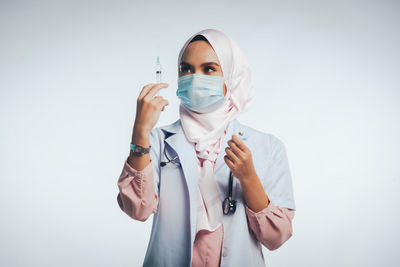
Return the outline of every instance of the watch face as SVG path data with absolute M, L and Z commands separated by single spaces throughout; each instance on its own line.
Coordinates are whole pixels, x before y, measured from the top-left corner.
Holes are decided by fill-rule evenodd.
M 144 154 L 149 153 L 150 149 L 151 146 L 147 148 L 145 148 L 141 146 L 135 144 L 131 144 L 131 148 L 133 152 L 135 155 L 139 155 L 140 156 Z

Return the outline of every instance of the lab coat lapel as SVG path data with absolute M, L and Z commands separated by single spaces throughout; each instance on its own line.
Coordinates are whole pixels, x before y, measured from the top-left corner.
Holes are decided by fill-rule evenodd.
M 216 163 L 214 174 L 216 178 L 221 186 L 219 187 L 220 191 L 221 203 L 224 200 L 228 193 L 228 180 L 230 169 L 225 162 L 224 157 L 226 155 L 225 148 L 228 146 L 227 141 L 231 139 L 233 134 L 238 135 L 245 145 L 248 146 L 248 133 L 244 126 L 235 118 L 229 125 L 226 133 L 223 139 Z M 228 232 L 232 230 L 233 225 L 232 222 L 235 215 L 224 215 L 223 218 L 224 232 Z M 228 253 L 233 253 L 230 249 L 231 247 L 229 235 L 225 234 L 223 237 L 223 241 L 221 254 L 224 255 L 228 249 Z M 221 257 L 221 261 L 220 266 L 227 266 L 225 257 Z M 236 188 L 236 184 L 238 183 L 238 179 L 234 178 L 233 188 Z M 241 136 L 239 132 L 243 134 Z M 238 214 L 238 212 L 235 213 Z
M 195 226 L 197 218 L 197 185 L 199 176 L 198 163 L 196 152 L 193 145 L 187 139 L 183 132 L 179 119 L 176 122 L 167 126 L 168 127 L 161 128 L 173 134 L 164 140 L 174 149 L 178 156 L 183 170 L 185 180 L 187 185 L 189 196 L 190 210 L 191 232 L 191 244 L 195 243 L 194 242 L 195 234 Z

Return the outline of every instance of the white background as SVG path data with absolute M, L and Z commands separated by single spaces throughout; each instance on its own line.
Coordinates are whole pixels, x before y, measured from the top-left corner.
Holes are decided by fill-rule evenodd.
M 400 3 L 396 1 L 167 1 L 159 2 L 131 1 L 0 1 L 0 178 L 0 266 L 141 266 L 149 239 L 152 216 L 145 222 L 134 221 L 121 211 L 117 203 L 117 181 L 128 153 L 136 109 L 136 98 L 144 85 L 155 81 L 155 61 L 158 53 L 163 65 L 163 78 L 170 86 L 161 93 L 171 103 L 162 114 L 157 126 L 174 122 L 178 117 L 178 100 L 176 96 L 177 58 L 180 48 L 193 33 L 206 28 L 216 28 L 225 32 L 240 45 L 248 57 L 253 75 L 256 97 L 252 109 L 238 118 L 240 122 L 278 137 L 285 143 L 292 172 L 297 211 L 293 223 L 294 235 L 276 251 L 264 250 L 267 266 L 400 266 L 399 240 L 400 118 L 400 35 Z

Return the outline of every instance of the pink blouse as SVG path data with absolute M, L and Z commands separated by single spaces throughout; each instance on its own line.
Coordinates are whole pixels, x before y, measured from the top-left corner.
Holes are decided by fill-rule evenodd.
M 118 203 L 122 211 L 135 220 L 144 221 L 153 213 L 156 213 L 159 199 L 157 194 L 154 190 L 153 168 L 151 162 L 142 170 L 138 171 L 128 164 L 127 158 L 124 163 L 123 169 L 118 181 L 119 192 L 117 198 Z M 269 206 L 258 212 L 254 212 L 245 204 L 245 209 L 249 225 L 256 237 L 264 246 L 270 250 L 274 250 L 278 248 L 287 240 L 292 236 L 292 220 L 294 217 L 295 210 L 280 207 L 270 201 Z M 193 250 L 192 265 L 194 267 L 205 266 L 210 267 L 219 266 L 222 247 L 223 235 L 223 224 L 218 229 L 213 232 L 202 230 L 198 232 L 195 238 Z

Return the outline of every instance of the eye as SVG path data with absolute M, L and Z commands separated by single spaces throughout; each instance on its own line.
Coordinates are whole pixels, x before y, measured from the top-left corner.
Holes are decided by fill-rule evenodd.
M 212 67 L 208 67 L 210 66 L 206 67 L 205 68 L 205 72 L 207 73 L 215 71 L 216 70 Z
M 184 65 L 180 67 L 180 71 L 181 73 L 185 73 L 190 71 L 190 68 L 187 66 Z

